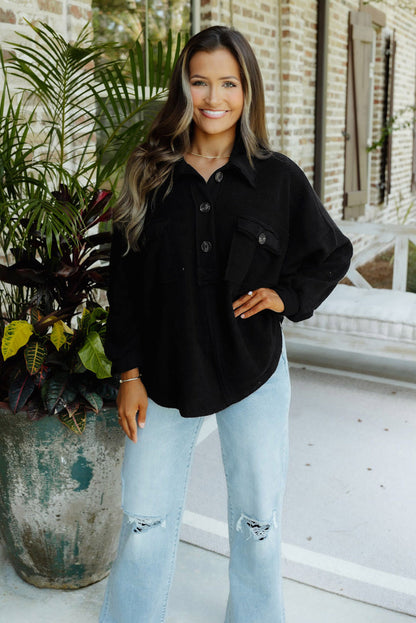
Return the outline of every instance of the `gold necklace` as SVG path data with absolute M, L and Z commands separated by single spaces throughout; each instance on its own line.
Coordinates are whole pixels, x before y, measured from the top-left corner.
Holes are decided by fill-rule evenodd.
M 223 159 L 230 158 L 230 155 L 220 156 L 208 156 L 200 154 L 193 152 L 189 152 L 187 153 L 195 156 L 202 157 L 208 159 Z

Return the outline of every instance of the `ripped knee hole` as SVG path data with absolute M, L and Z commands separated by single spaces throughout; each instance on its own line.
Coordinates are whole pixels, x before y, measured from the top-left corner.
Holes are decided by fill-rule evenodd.
M 266 539 L 272 527 L 277 527 L 276 511 L 273 511 L 272 518 L 268 521 L 260 521 L 256 519 L 251 518 L 244 514 L 241 515 L 237 523 L 236 529 L 241 532 L 248 531 L 248 535 L 247 538 L 252 538 L 259 541 Z
M 160 527 L 165 528 L 166 522 L 164 519 L 155 517 L 155 518 L 131 516 L 127 515 L 128 519 L 128 523 L 132 526 L 132 531 L 135 533 L 142 533 L 155 528 Z

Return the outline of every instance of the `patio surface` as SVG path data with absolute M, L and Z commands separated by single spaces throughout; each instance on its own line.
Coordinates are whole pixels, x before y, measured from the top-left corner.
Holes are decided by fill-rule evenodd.
M 4 551 L 0 549 L 0 623 L 85 623 L 97 623 L 105 588 L 106 580 L 86 588 L 75 591 L 60 591 L 48 589 L 36 589 L 18 578 L 4 556 Z M 227 574 L 228 558 L 182 542 L 179 548 L 177 570 L 171 593 L 168 617 L 166 623 L 223 623 L 228 589 Z M 414 618 L 342 597 L 300 583 L 284 579 L 286 623 L 411 623 Z
M 416 520 L 416 465 L 414 452 L 416 437 L 416 386 L 408 375 L 402 384 L 396 370 L 390 379 L 363 376 L 366 365 L 357 373 L 345 374 L 331 360 L 331 369 L 306 367 L 296 363 L 291 366 L 293 397 L 291 412 L 291 442 L 289 474 L 283 524 L 284 588 L 287 623 L 409 623 L 416 611 L 416 542 L 413 531 Z M 223 623 L 228 588 L 226 524 L 225 491 L 215 418 L 210 415 L 204 423 L 196 450 L 181 538 L 178 563 L 169 604 L 167 623 Z M 0 622 L 7 623 L 97 622 L 106 580 L 78 591 L 38 590 L 17 578 L 0 544 Z

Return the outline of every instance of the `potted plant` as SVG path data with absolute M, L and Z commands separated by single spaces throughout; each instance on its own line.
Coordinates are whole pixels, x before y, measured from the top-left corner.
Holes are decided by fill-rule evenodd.
M 38 586 L 77 588 L 105 577 L 114 558 L 120 520 L 120 470 L 124 437 L 118 426 L 114 401 L 117 386 L 102 348 L 107 312 L 102 294 L 106 286 L 111 235 L 109 227 L 114 190 L 128 153 L 144 138 L 151 116 L 145 113 L 163 93 L 180 48 L 179 37 L 175 47 L 170 37 L 166 49 L 147 47 L 147 58 L 137 41 L 124 60 L 107 60 L 108 45 L 93 43 L 87 26 L 74 43 L 68 43 L 47 24 L 41 24 L 15 46 L 7 63 L 0 49 L 4 85 L 0 97 L 0 422 L 0 529 L 15 570 L 22 578 Z M 9 86 L 11 75 L 22 85 L 14 95 Z M 145 73 L 144 65 L 153 69 Z

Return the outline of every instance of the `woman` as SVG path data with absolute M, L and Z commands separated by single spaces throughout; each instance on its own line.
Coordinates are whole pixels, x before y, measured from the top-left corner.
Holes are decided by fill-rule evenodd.
M 159 623 L 164 620 L 174 567 L 179 530 L 193 449 L 204 416 L 216 413 L 228 490 L 228 512 L 230 551 L 230 590 L 225 623 L 283 623 L 280 560 L 281 514 L 287 467 L 290 384 L 281 324 L 284 315 L 295 321 L 309 317 L 347 271 L 352 246 L 328 216 L 301 170 L 288 158 L 270 150 L 265 125 L 265 108 L 261 74 L 251 47 L 239 32 L 217 25 L 192 37 L 184 48 L 173 73 L 168 100 L 152 126 L 147 142 L 136 149 L 128 162 L 124 187 L 117 207 L 111 265 L 110 304 L 106 350 L 121 383 L 117 401 L 120 424 L 127 435 L 123 471 L 123 520 L 118 553 L 109 579 L 100 621 L 104 623 Z

